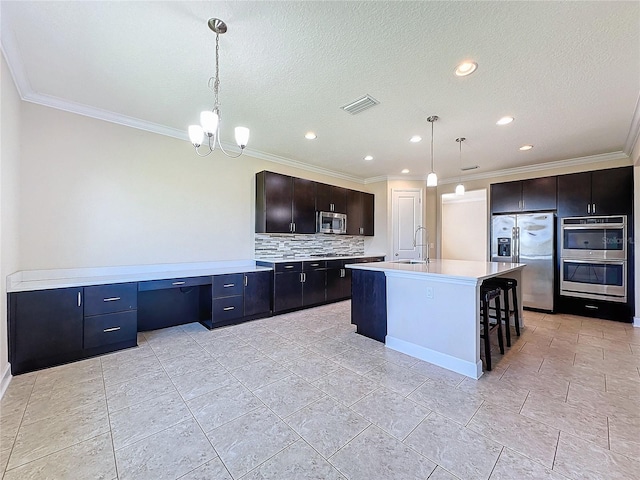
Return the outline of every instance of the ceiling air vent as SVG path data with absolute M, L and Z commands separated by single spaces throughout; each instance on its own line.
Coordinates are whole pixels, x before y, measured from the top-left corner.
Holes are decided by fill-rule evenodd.
M 339 108 L 353 115 L 360 113 L 365 110 L 379 104 L 379 101 L 368 95 L 366 95 Z

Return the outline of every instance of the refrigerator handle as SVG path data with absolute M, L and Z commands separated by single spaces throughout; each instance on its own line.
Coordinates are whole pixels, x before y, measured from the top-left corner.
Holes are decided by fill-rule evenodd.
M 512 262 L 517 263 L 519 262 L 520 252 L 520 231 L 519 227 L 513 227 L 513 235 L 512 233 L 513 239 L 513 257 Z

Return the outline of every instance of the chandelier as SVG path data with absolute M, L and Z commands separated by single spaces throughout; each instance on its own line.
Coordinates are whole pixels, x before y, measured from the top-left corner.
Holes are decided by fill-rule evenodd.
M 434 122 L 440 118 L 436 115 L 427 117 L 427 121 L 431 123 L 431 170 L 427 177 L 426 183 L 427 187 L 433 187 L 437 186 L 438 179 L 436 174 L 434 171 L 434 158 L 433 151 L 434 135 L 433 131 L 434 127 Z
M 235 140 L 240 149 L 239 153 L 235 155 L 229 153 L 225 151 L 220 141 L 220 117 L 219 89 L 220 85 L 219 74 L 219 36 L 227 31 L 227 26 L 222 20 L 215 18 L 208 19 L 208 27 L 216 34 L 215 57 L 215 77 L 211 77 L 208 82 L 209 88 L 213 90 L 214 94 L 214 105 L 212 111 L 202 111 L 200 115 L 200 125 L 190 125 L 188 129 L 190 141 L 194 145 L 196 153 L 200 156 L 206 156 L 212 153 L 216 147 L 216 144 L 225 155 L 232 158 L 238 158 L 243 152 L 248 142 L 250 131 L 247 127 L 235 127 Z M 206 134 L 206 145 L 209 150 L 205 153 L 201 153 L 199 149 L 205 139 Z

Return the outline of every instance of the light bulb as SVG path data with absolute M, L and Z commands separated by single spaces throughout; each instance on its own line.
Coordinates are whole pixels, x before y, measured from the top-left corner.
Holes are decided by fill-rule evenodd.
M 235 137 L 237 145 L 242 149 L 244 149 L 248 143 L 249 138 L 250 134 L 250 129 L 245 127 L 235 127 Z
M 455 189 L 455 195 L 457 195 L 461 196 L 465 194 L 465 188 L 463 184 L 461 183 L 457 185 Z
M 202 111 L 200 117 L 200 121 L 202 128 L 207 135 L 210 136 L 214 135 L 216 133 L 218 126 L 219 118 L 217 113 L 212 111 Z
M 188 129 L 189 137 L 191 142 L 196 148 L 201 145 L 204 138 L 204 131 L 200 125 L 190 125 Z
M 432 172 L 427 176 L 427 187 L 436 187 L 438 181 L 436 173 Z

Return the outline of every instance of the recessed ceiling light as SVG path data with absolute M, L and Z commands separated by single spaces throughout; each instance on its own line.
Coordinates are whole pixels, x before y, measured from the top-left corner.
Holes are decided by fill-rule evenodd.
M 464 62 L 458 65 L 455 70 L 455 75 L 458 76 L 465 76 L 469 75 L 477 69 L 478 65 L 476 62 L 467 61 L 469 62 Z
M 369 155 L 368 155 L 364 157 L 364 160 L 369 161 L 373 160 L 373 156 Z
M 410 138 L 410 142 L 415 143 L 417 143 L 421 141 L 422 139 L 422 137 L 418 135 L 415 135 Z
M 533 145 L 529 145 L 531 144 L 527 145 L 524 145 L 519 148 L 519 150 L 524 151 L 531 150 L 533 147 Z
M 514 117 L 509 116 L 505 116 L 501 118 L 496 122 L 496 125 L 506 125 L 514 121 Z
M 312 140 L 317 138 L 317 135 L 313 132 L 308 132 L 305 134 L 305 138 L 309 140 Z
M 401 173 L 405 174 L 410 172 L 408 168 L 407 170 L 406 168 L 402 170 Z

